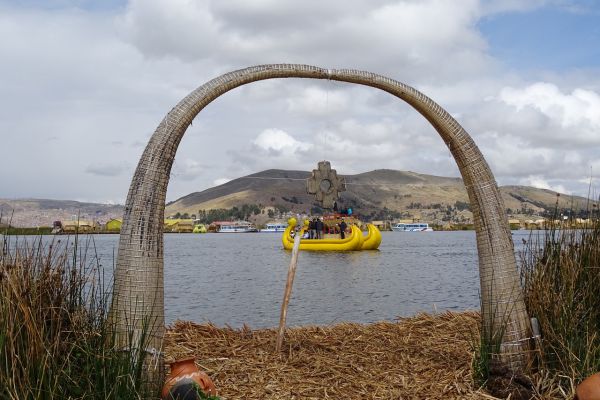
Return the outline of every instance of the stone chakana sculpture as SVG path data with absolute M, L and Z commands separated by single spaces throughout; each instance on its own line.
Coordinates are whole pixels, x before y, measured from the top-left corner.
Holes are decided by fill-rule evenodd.
M 329 209 L 333 208 L 334 204 L 340 194 L 338 193 L 346 190 L 345 179 L 338 177 L 336 170 L 332 170 L 329 161 L 320 161 L 318 165 L 317 169 L 313 170 L 310 178 L 307 179 L 307 193 L 314 194 L 317 201 L 321 204 L 323 208 Z

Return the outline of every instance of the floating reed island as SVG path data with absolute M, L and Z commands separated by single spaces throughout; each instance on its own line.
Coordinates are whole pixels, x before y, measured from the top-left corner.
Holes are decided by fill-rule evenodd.
M 209 374 L 217 387 L 220 399 L 397 399 L 401 398 L 460 399 L 489 399 L 493 397 L 478 389 L 473 380 L 472 363 L 474 357 L 473 340 L 479 336 L 480 317 L 478 312 L 446 313 L 436 315 L 422 314 L 409 318 L 401 318 L 394 322 L 381 322 L 370 324 L 344 323 L 328 326 L 309 326 L 286 329 L 286 336 L 281 353 L 275 352 L 277 329 L 253 330 L 246 326 L 240 329 L 181 321 L 175 322 L 167 331 L 165 338 L 166 361 L 195 356 L 198 365 Z

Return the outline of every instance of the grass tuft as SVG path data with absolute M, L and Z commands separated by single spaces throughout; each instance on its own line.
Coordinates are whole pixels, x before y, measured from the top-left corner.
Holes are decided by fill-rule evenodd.
M 572 393 L 574 385 L 591 374 L 600 370 L 600 221 L 597 216 L 590 220 L 586 229 L 572 229 L 567 221 L 550 223 L 543 234 L 532 233 L 525 249 L 521 254 L 521 277 L 528 314 L 539 321 L 541 335 L 539 368 L 548 380 L 555 382 L 557 392 Z
M 0 257 L 0 399 L 132 399 L 149 397 L 143 379 L 144 357 L 137 356 L 135 352 L 123 351 L 117 347 L 115 337 L 107 318 L 110 304 L 110 287 L 105 284 L 91 236 L 83 240 L 77 236 L 48 241 L 43 238 L 25 239 L 3 235 L 0 239 L 2 246 Z

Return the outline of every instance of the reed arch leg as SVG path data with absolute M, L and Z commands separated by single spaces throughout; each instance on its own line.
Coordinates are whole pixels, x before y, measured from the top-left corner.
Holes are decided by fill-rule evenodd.
M 503 203 L 494 176 L 480 151 L 470 136 L 452 116 L 432 100 L 412 87 L 386 77 L 368 72 L 342 69 L 336 70 L 296 64 L 272 64 L 251 67 L 227 73 L 208 82 L 193 91 L 177 104 L 163 119 L 152 136 L 137 166 L 128 193 L 119 243 L 111 315 L 117 333 L 124 341 L 128 332 L 134 331 L 134 339 L 140 335 L 144 325 L 150 324 L 150 339 L 147 346 L 152 351 L 161 349 L 164 331 L 163 240 L 163 225 L 165 201 L 170 172 L 178 146 L 187 128 L 202 109 L 219 96 L 239 86 L 256 81 L 277 78 L 301 78 L 328 79 L 370 86 L 387 92 L 408 103 L 428 120 L 440 135 L 455 158 L 468 193 L 475 222 L 481 290 L 481 310 L 484 332 L 499 339 L 499 356 L 515 370 L 524 370 L 527 366 L 530 331 L 530 322 L 523 299 L 518 276 L 512 240 Z

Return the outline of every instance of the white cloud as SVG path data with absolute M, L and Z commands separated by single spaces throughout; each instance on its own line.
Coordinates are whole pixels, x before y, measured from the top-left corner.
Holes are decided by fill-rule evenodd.
M 472 101 L 470 106 L 464 105 L 459 122 L 471 133 L 490 165 L 500 184 L 535 184 L 540 187 L 549 187 L 583 195 L 587 194 L 587 188 L 580 182 L 589 181 L 590 167 L 595 161 L 600 150 L 600 127 L 597 116 L 600 112 L 598 91 L 590 89 L 594 85 L 587 85 L 585 89 L 574 84 L 564 79 L 560 82 L 562 89 L 554 82 L 530 82 L 515 80 L 508 85 L 498 85 L 501 81 L 497 79 L 496 84 L 482 86 L 482 90 L 478 92 L 466 87 L 463 95 L 471 90 L 473 99 L 480 98 L 480 102 Z
M 123 8 L 100 12 L 54 7 L 50 9 L 0 5 L 0 35 L 12 39 L 0 41 L 2 88 L 0 103 L 0 143 L 6 144 L 0 158 L 0 181 L 7 197 L 125 198 L 134 167 L 153 131 L 168 110 L 193 89 L 224 72 L 256 64 L 289 62 L 313 64 L 329 68 L 352 68 L 368 70 L 402 81 L 423 91 L 451 113 L 471 133 L 501 183 L 535 182 L 585 194 L 591 166 L 600 171 L 600 80 L 596 71 L 583 68 L 573 71 L 529 71 L 527 76 L 504 70 L 502 61 L 492 58 L 478 25 L 484 17 L 524 11 L 557 1 L 467 0 L 376 0 L 283 2 L 275 0 L 240 1 L 132 0 Z M 435 131 L 421 115 L 393 96 L 365 87 L 337 82 L 292 79 L 260 82 L 231 91 L 206 107 L 188 130 L 177 153 L 168 195 L 170 200 L 238 176 L 269 168 L 312 169 L 320 159 L 329 159 L 342 175 L 380 168 L 394 168 L 441 175 L 458 175 L 456 165 Z
M 128 169 L 127 165 L 124 163 L 104 163 L 100 164 L 92 164 L 86 167 L 85 172 L 93 175 L 109 177 L 113 177 L 117 176 L 121 174 Z
M 271 154 L 287 156 L 291 156 L 298 152 L 305 152 L 311 149 L 312 146 L 308 143 L 301 142 L 295 139 L 285 131 L 277 129 L 267 129 L 262 132 L 254 139 L 253 143 L 257 148 L 265 151 Z
M 562 93 L 555 84 L 541 82 L 532 84 L 524 88 L 515 88 L 509 87 L 502 89 L 499 95 L 499 100 L 515 108 L 517 113 L 527 109 L 532 109 L 539 112 L 560 128 L 565 135 L 564 141 L 576 142 L 583 144 L 600 144 L 600 95 L 592 91 L 576 88 L 569 94 Z
M 176 179 L 179 179 L 185 181 L 192 181 L 198 178 L 199 176 L 205 169 L 201 163 L 193 159 L 185 159 L 181 162 L 176 160 L 173 166 L 171 175 Z
M 348 95 L 341 91 L 331 91 L 312 86 L 303 90 L 300 97 L 291 97 L 287 99 L 289 111 L 303 113 L 309 115 L 329 115 L 337 113 L 345 109 L 348 102 Z
M 375 143 L 388 142 L 394 139 L 398 139 L 398 137 L 394 137 L 394 135 L 402 135 L 402 133 L 398 131 L 398 122 L 390 119 L 384 119 L 371 123 L 362 123 L 353 117 L 352 119 L 343 120 L 339 125 L 339 130 L 341 135 L 346 138 L 351 138 L 359 143 Z
M 560 193 L 567 194 L 572 193 L 566 188 L 562 185 L 553 185 L 548 182 L 544 177 L 537 175 L 532 175 L 522 179 L 518 182 L 522 185 L 531 186 L 542 189 L 547 189 L 555 191 Z
M 232 180 L 229 178 L 218 178 L 213 181 L 213 184 L 216 186 L 222 185 Z
M 409 78 L 426 73 L 438 78 L 457 72 L 479 74 L 491 60 L 485 53 L 486 45 L 475 26 L 479 12 L 478 0 L 462 0 L 459 4 L 440 0 L 408 1 L 379 0 L 375 1 L 354 1 L 351 5 L 341 0 L 326 2 L 312 0 L 297 4 L 286 2 L 225 2 L 214 0 L 195 2 L 183 0 L 134 0 L 129 3 L 125 14 L 119 18 L 119 25 L 124 36 L 146 55 L 153 57 L 175 57 L 185 61 L 214 61 L 223 68 L 266 63 L 291 62 L 317 64 L 327 67 L 346 67 L 372 70 L 376 72 L 401 74 Z M 437 68 L 441 63 L 445 63 L 444 68 Z

